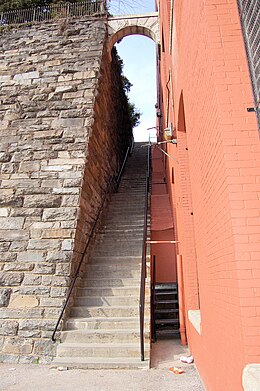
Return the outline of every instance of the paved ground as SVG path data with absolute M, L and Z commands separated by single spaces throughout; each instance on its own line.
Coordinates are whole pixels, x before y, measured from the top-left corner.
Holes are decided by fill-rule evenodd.
M 50 367 L 36 364 L 32 365 L 22 365 L 0 364 L 0 391 L 107 391 L 204 391 L 196 370 L 193 364 L 183 364 L 179 361 L 179 357 L 188 353 L 187 350 L 180 346 L 179 341 L 161 341 L 153 345 L 153 352 L 152 369 L 148 370 L 73 370 L 59 371 Z M 170 372 L 168 368 L 176 366 L 185 370 L 184 374 L 176 375 Z

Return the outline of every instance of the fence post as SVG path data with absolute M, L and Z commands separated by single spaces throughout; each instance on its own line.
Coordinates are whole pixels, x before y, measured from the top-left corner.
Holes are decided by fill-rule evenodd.
M 0 21 L 2 25 L 3 22 L 3 12 L 1 12 L 1 18 Z
M 35 22 L 36 18 L 36 8 L 34 8 L 33 15 L 33 22 Z
M 67 19 L 69 17 L 70 9 L 70 3 L 68 3 L 67 6 L 67 17 L 66 15 Z

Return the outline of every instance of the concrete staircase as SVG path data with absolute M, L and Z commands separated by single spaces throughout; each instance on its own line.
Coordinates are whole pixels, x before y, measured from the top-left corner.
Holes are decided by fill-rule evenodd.
M 86 267 L 86 271 L 82 279 L 81 285 L 77 290 L 70 316 L 66 321 L 64 330 L 61 334 L 61 342 L 57 347 L 57 355 L 54 361 L 55 364 L 79 368 L 148 368 L 150 359 L 150 282 L 147 278 L 145 321 L 145 361 L 141 362 L 140 353 L 139 312 L 139 301 L 143 231 L 145 196 L 145 182 L 147 159 L 147 150 L 142 143 L 136 143 L 132 156 L 128 159 L 124 173 L 117 193 L 113 194 L 103 217 L 100 229 L 97 235 L 91 257 Z M 151 275 L 148 269 L 147 276 Z

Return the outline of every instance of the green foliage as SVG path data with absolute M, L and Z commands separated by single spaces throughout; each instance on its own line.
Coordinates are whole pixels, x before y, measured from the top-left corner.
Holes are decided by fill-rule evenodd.
M 136 108 L 135 104 L 131 102 L 130 101 L 127 95 L 129 93 L 132 86 L 131 82 L 128 79 L 123 73 L 123 65 L 124 67 L 123 61 L 119 56 L 115 48 L 113 48 L 117 61 L 121 78 L 122 86 L 126 96 L 128 109 L 128 112 L 130 120 L 130 124 L 132 128 L 137 127 L 140 123 L 140 121 L 141 113 L 138 108 Z

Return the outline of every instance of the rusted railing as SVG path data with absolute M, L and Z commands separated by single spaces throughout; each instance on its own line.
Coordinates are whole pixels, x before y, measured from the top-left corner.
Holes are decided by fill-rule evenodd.
M 106 0 L 86 0 L 81 2 L 73 3 L 63 2 L 65 3 L 54 4 L 32 8 L 24 9 L 19 9 L 11 11 L 1 12 L 0 15 L 0 26 L 24 24 L 28 23 L 32 24 L 37 23 L 50 21 L 60 19 L 74 17 L 93 16 L 97 17 L 105 15 L 107 12 Z

